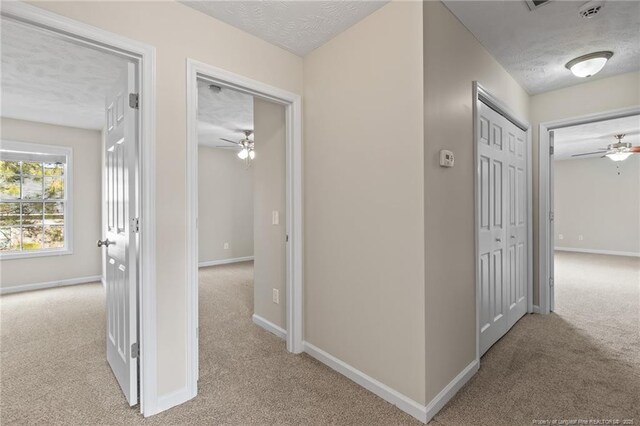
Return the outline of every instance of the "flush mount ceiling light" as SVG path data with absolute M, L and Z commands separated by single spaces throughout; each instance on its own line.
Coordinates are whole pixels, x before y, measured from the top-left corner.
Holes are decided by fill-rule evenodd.
M 583 78 L 593 76 L 601 70 L 609 59 L 613 56 L 613 52 L 609 51 L 600 51 L 581 56 L 570 61 L 565 65 L 575 76 Z

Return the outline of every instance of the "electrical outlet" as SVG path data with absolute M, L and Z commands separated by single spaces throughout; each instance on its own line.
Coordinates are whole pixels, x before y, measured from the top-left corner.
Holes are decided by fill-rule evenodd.
M 226 250 L 230 249 L 229 248 L 229 243 L 227 242 L 226 241 L 223 245 L 223 249 Z
M 578 239 L 581 241 L 583 241 L 584 240 L 583 235 L 579 235 Z
M 563 234 L 559 234 L 559 240 L 563 240 L 564 239 L 564 235 Z
M 273 303 L 278 304 L 279 304 L 279 290 L 277 289 L 273 289 L 272 300 L 273 298 Z

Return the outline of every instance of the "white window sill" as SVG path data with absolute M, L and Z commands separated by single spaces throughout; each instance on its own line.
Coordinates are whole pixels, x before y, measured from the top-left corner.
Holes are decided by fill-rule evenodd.
M 28 258 L 45 257 L 57 256 L 70 255 L 74 252 L 70 249 L 54 249 L 52 250 L 41 250 L 29 252 L 14 252 L 0 253 L 0 260 L 7 260 Z

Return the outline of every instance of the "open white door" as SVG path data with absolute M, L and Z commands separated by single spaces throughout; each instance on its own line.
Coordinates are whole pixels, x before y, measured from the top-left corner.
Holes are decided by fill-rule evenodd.
M 107 208 L 106 235 L 104 240 L 98 241 L 98 247 L 105 247 L 106 262 L 107 326 L 107 359 L 130 405 L 135 405 L 138 401 L 138 335 L 136 253 L 137 239 L 135 175 L 136 165 L 137 109 L 137 94 L 130 98 L 130 94 L 135 94 L 135 65 L 129 62 L 127 71 L 121 76 L 106 98 L 105 163 L 105 179 L 104 192 Z
M 549 135 L 549 172 L 549 207 L 550 215 L 548 219 L 549 221 L 549 237 L 548 235 L 549 246 L 548 250 L 549 256 L 548 262 L 549 282 L 549 307 L 550 311 L 554 311 L 554 295 L 555 291 L 554 270 L 555 248 L 555 229 L 554 225 L 555 219 L 554 214 L 554 195 L 555 191 L 554 186 L 554 132 L 550 130 Z

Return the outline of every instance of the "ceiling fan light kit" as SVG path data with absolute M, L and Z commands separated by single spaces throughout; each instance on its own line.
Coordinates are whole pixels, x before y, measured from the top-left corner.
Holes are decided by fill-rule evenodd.
M 630 152 L 618 152 L 616 153 L 610 153 L 606 155 L 608 158 L 615 162 L 623 161 L 627 159 L 628 157 L 632 155 L 632 153 Z
M 626 134 L 621 133 L 613 136 L 618 141 L 599 151 L 589 152 L 571 155 L 574 157 L 579 157 L 583 156 L 603 153 L 602 158 L 606 157 L 615 162 L 625 161 L 630 156 L 635 153 L 640 153 L 640 147 L 636 146 L 634 147 L 631 143 L 623 142 L 622 141 Z
M 245 133 L 245 137 L 238 142 L 223 138 L 219 138 L 222 140 L 236 145 L 237 146 L 232 148 L 241 148 L 237 155 L 239 158 L 248 162 L 255 159 L 256 154 L 255 153 L 254 145 L 254 141 L 248 138 L 253 134 L 253 130 L 243 130 L 243 133 Z M 225 146 L 219 146 L 222 148 L 229 148 L 231 147 Z
M 584 78 L 593 76 L 602 70 L 608 60 L 613 56 L 613 52 L 609 51 L 601 51 L 583 55 L 571 60 L 564 66 L 568 69 L 577 77 Z

